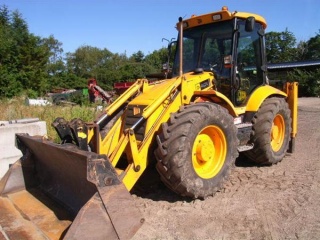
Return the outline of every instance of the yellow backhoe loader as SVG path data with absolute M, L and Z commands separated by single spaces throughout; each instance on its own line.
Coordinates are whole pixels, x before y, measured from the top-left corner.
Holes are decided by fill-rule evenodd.
M 265 48 L 265 31 L 267 24 L 263 17 L 255 14 L 240 12 L 230 12 L 226 6 L 219 11 L 186 19 L 180 18 L 177 27 L 179 33 L 175 47 L 175 55 L 170 71 L 158 80 L 139 79 L 109 106 L 100 117 L 90 124 L 78 119 L 70 121 L 58 117 L 53 124 L 61 139 L 61 144 L 56 144 L 42 137 L 33 137 L 23 134 L 16 134 L 17 145 L 23 153 L 23 157 L 11 167 L 0 183 L 0 216 L 1 234 L 9 239 L 130 239 L 143 223 L 144 219 L 134 203 L 130 191 L 152 161 L 156 161 L 156 167 L 162 180 L 173 192 L 187 197 L 204 199 L 219 190 L 228 177 L 240 151 L 256 164 L 269 165 L 277 163 L 282 160 L 288 151 L 293 153 L 297 126 L 297 82 L 286 83 L 283 89 L 278 89 L 269 85 Z

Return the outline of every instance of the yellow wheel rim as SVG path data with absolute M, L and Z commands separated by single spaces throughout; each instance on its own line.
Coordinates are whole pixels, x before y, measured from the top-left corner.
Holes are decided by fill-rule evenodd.
M 273 122 L 271 130 L 271 146 L 273 151 L 276 152 L 280 150 L 283 144 L 283 143 L 285 136 L 285 122 L 283 116 L 279 114 L 277 114 L 274 119 Z
M 194 142 L 192 150 L 192 161 L 193 167 L 198 176 L 202 178 L 207 179 L 211 178 L 215 176 L 219 173 L 221 169 L 224 164 L 227 152 L 227 142 L 225 136 L 223 132 L 220 128 L 216 126 L 211 125 L 202 129 L 197 136 Z

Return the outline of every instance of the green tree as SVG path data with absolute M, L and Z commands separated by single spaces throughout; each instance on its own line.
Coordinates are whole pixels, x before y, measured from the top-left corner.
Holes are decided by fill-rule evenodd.
M 115 54 L 111 53 L 108 49 L 100 49 L 95 47 L 87 46 L 82 46 L 75 51 L 75 53 L 67 53 L 66 59 L 67 65 L 67 70 L 69 74 L 71 73 L 82 79 L 86 81 L 90 78 L 95 78 L 100 86 L 105 89 L 112 89 L 114 82 L 121 81 L 122 77 L 120 68 L 128 61 L 127 55 Z
M 266 34 L 266 50 L 268 62 L 275 63 L 283 62 L 294 61 L 297 59 L 296 52 L 296 39 L 292 32 L 288 31 L 288 29 L 284 30 L 286 31 L 280 32 L 270 32 Z
M 299 81 L 299 96 L 320 96 L 320 69 L 306 70 L 296 69 L 292 71 L 288 74 L 289 80 Z M 316 36 L 312 37 L 307 41 L 300 41 L 297 45 L 295 49 L 296 54 L 296 58 L 290 61 L 297 61 L 320 60 L 320 29 Z
M 144 58 L 144 56 L 143 52 L 139 50 L 138 52 L 132 54 L 129 60 L 136 62 L 143 62 Z
M 42 40 L 42 44 L 46 47 L 49 54 L 48 60 L 46 66 L 47 75 L 48 81 L 48 91 L 52 90 L 54 88 L 60 87 L 65 84 L 63 80 L 65 80 L 64 76 L 66 75 L 66 68 L 63 57 L 64 57 L 63 52 L 62 43 L 55 39 L 53 35 L 51 35 L 47 38 L 43 38 Z
M 319 30 L 315 37 L 311 37 L 307 42 L 307 49 L 306 58 L 309 59 L 316 60 L 320 59 L 320 30 Z
M 288 76 L 290 80 L 299 82 L 299 96 L 306 96 L 310 97 L 313 96 L 320 97 L 320 70 L 319 68 L 314 71 L 308 71 L 297 69 L 293 70 L 295 71 L 290 72 Z
M 140 78 L 144 78 L 146 75 L 147 74 L 153 72 L 153 70 L 152 66 L 151 66 L 146 63 L 133 62 L 129 62 L 125 64 L 120 68 L 120 70 L 121 74 L 124 81 L 134 81 Z
M 297 44 L 296 51 L 296 59 L 297 61 L 301 61 L 308 60 L 307 53 L 308 49 L 307 42 L 305 41 L 301 41 Z
M 9 11 L 5 5 L 0 8 L 0 70 L 1 74 L 0 83 L 1 88 L 0 93 L 0 97 L 11 97 L 19 94 L 24 90 L 30 89 L 40 94 L 47 88 L 46 73 L 45 69 L 48 57 L 48 52 L 44 46 L 42 45 L 41 38 L 30 33 L 29 32 L 27 23 L 23 19 L 18 11 Z
M 162 69 L 163 64 L 167 63 L 168 59 L 168 49 L 166 48 L 161 48 L 161 49 L 153 51 L 153 52 L 145 57 L 145 61 L 148 65 L 152 66 L 154 72 L 160 72 Z M 172 58 L 171 60 L 171 64 L 173 62 Z
M 112 55 L 112 54 L 109 50 L 105 49 L 100 49 L 96 47 L 88 46 L 81 46 L 73 53 L 69 53 L 68 52 L 66 60 L 67 58 L 68 69 L 72 71 L 78 76 L 83 78 L 96 77 L 97 77 L 97 69 L 111 59 Z
M 110 60 L 104 63 L 101 70 L 101 76 L 103 76 L 102 81 L 103 86 L 107 89 L 111 90 L 113 87 L 113 83 L 123 81 L 123 77 L 121 71 L 122 66 L 128 62 L 128 58 L 127 58 L 126 54 L 120 54 L 116 53 L 111 56 Z
M 16 75 L 18 72 L 16 67 L 17 63 L 17 57 L 14 52 L 15 48 L 15 42 L 13 38 L 12 39 L 11 13 L 6 6 L 1 6 L 0 9 L 0 77 L 1 75 L 0 82 L 0 97 L 11 97 L 21 92 L 22 90 L 22 86 L 16 79 Z

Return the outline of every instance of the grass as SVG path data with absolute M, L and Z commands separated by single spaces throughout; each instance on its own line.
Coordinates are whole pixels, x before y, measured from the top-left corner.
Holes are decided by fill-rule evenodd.
M 97 116 L 101 114 L 101 111 L 97 111 L 95 105 L 89 106 L 78 106 L 80 105 L 72 106 L 58 106 L 54 105 L 42 106 L 27 106 L 25 103 L 23 98 L 16 98 L 8 100 L 0 100 L 0 121 L 7 121 L 26 118 L 39 118 L 39 120 L 46 122 L 47 130 L 47 134 L 49 138 L 57 142 L 59 141 L 58 135 L 55 130 L 50 124 L 58 117 L 62 117 L 69 121 L 75 118 L 79 118 L 86 122 L 91 122 L 96 119 Z

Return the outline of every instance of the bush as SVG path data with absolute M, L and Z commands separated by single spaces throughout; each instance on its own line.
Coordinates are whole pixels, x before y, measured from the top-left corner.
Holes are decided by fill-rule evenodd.
M 292 72 L 289 73 L 288 76 L 290 80 L 297 81 L 299 82 L 299 96 L 302 97 L 319 97 L 320 95 L 320 70 L 318 67 L 318 69 L 314 71 L 310 71 L 300 70 L 297 69 Z
M 33 97 L 33 99 L 38 97 L 38 93 L 35 91 L 31 89 L 28 89 L 26 92 L 27 97 L 32 99 Z

